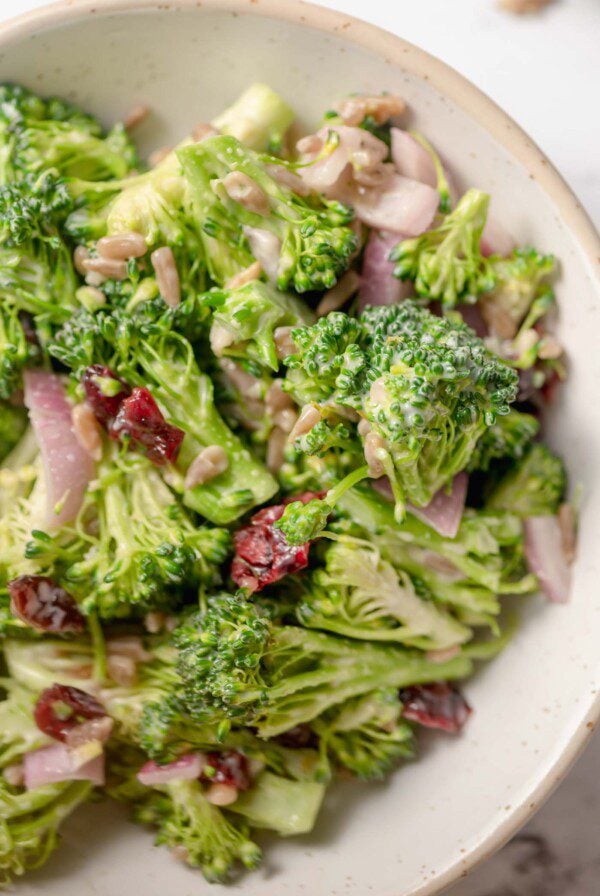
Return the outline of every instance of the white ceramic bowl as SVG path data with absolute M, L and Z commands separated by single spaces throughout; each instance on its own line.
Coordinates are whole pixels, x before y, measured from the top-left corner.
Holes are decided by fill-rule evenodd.
M 566 456 L 573 483 L 582 483 L 584 499 L 580 541 L 572 603 L 562 607 L 547 605 L 541 597 L 525 602 L 520 633 L 497 661 L 482 669 L 466 689 L 475 712 L 462 738 L 424 738 L 420 761 L 401 770 L 382 786 L 342 785 L 333 791 L 313 836 L 269 843 L 264 869 L 232 887 L 250 896 L 296 896 L 334 894 L 413 896 L 437 893 L 498 847 L 521 826 L 560 780 L 589 737 L 600 711 L 600 549 L 600 399 L 600 241 L 578 203 L 538 149 L 506 115 L 454 71 L 399 38 L 342 15 L 290 0 L 96 0 L 70 0 L 11 22 L 0 31 L 0 79 L 22 81 L 37 90 L 65 95 L 100 115 L 108 123 L 139 101 L 149 103 L 156 115 L 140 129 L 145 150 L 181 138 L 194 122 L 210 119 L 254 79 L 266 81 L 288 98 L 304 121 L 312 124 L 334 99 L 351 91 L 400 92 L 410 104 L 413 122 L 441 148 L 462 182 L 491 191 L 494 211 L 522 242 L 530 242 L 560 257 L 560 334 L 570 355 L 570 379 L 551 418 L 551 442 Z M 52 896 L 131 896 L 179 896 L 217 891 L 152 844 L 151 835 L 128 826 L 113 807 L 93 806 L 68 824 L 64 845 L 45 870 L 19 886 L 19 893 Z

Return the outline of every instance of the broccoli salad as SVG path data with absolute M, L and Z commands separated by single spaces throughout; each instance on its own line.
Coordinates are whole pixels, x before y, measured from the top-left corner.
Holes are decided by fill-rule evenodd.
M 324 113 L 316 133 L 298 137 L 291 107 L 266 85 L 255 84 L 211 123 L 195 123 L 177 146 L 157 149 L 143 164 L 130 136 L 144 108 L 106 132 L 95 118 L 65 101 L 9 84 L 0 86 L 0 694 L 0 884 L 43 864 L 58 844 L 60 825 L 83 803 L 100 795 L 128 804 L 134 820 L 155 830 L 156 842 L 215 882 L 260 865 L 263 828 L 287 837 L 310 831 L 337 775 L 378 781 L 415 756 L 421 728 L 458 736 L 472 711 L 459 685 L 508 643 L 523 596 L 542 590 L 552 602 L 567 601 L 575 543 L 575 509 L 566 500 L 566 468 L 543 441 L 543 415 L 566 371 L 562 348 L 551 332 L 555 259 L 529 246 L 518 246 L 489 211 L 490 197 L 475 186 L 463 190 L 426 136 L 407 129 L 408 109 L 397 95 L 350 95 Z

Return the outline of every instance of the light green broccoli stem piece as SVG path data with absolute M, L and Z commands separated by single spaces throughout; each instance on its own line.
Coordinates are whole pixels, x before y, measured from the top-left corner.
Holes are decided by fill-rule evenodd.
M 261 849 L 248 838 L 245 829 L 236 827 L 218 808 L 210 803 L 203 794 L 201 784 L 197 781 L 178 780 L 157 787 L 135 810 L 135 821 L 158 826 L 156 842 L 171 848 L 180 848 L 188 865 L 199 868 L 209 882 L 223 882 L 228 878 L 238 862 L 248 869 L 255 869 L 261 862 Z
M 440 195 L 439 211 L 444 214 L 450 212 L 452 204 L 450 187 L 446 173 L 438 154 L 432 145 L 420 132 L 414 131 L 409 131 L 410 135 L 423 147 L 430 156 L 434 165 L 437 179 L 437 189 Z
M 232 136 L 251 149 L 276 155 L 280 154 L 284 147 L 284 138 L 295 117 L 293 110 L 278 94 L 265 84 L 255 83 L 250 86 L 232 105 L 214 119 L 212 123 L 215 128 L 224 134 Z
M 317 782 L 291 780 L 264 770 L 258 777 L 249 790 L 239 793 L 237 800 L 229 806 L 230 811 L 245 818 L 253 828 L 263 828 L 275 831 L 282 836 L 297 835 L 310 832 L 314 827 L 325 793 L 325 785 Z
M 452 212 L 447 215 L 439 226 L 415 238 L 404 240 L 393 251 L 390 257 L 396 264 L 394 273 L 397 278 L 414 280 L 416 293 L 430 300 L 440 300 L 445 309 L 453 308 L 459 302 L 475 302 L 478 296 L 492 289 L 496 281 L 491 261 L 481 254 L 480 241 L 488 212 L 489 196 L 481 191 L 471 188 L 462 197 Z

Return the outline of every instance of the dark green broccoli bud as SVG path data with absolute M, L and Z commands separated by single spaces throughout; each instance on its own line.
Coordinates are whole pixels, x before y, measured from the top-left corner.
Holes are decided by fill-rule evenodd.
M 337 311 L 318 321 L 314 326 L 291 331 L 299 352 L 287 358 L 286 387 L 300 404 L 315 402 L 329 408 L 342 407 L 352 409 L 367 421 L 370 431 L 364 439 L 380 438 L 377 460 L 391 481 L 400 518 L 407 500 L 424 507 L 438 490 L 467 465 L 483 432 L 509 411 L 509 403 L 516 398 L 518 379 L 514 370 L 490 352 L 467 326 L 433 315 L 409 299 L 399 305 L 366 309 L 358 320 Z
M 260 366 L 277 371 L 280 364 L 280 355 L 275 339 L 275 329 L 284 326 L 297 326 L 314 322 L 314 313 L 297 297 L 279 292 L 273 286 L 255 279 L 241 287 L 228 290 L 217 290 L 207 293 L 205 297 L 206 304 L 214 310 L 211 345 L 216 355 L 256 361 Z
M 184 503 L 215 523 L 227 525 L 253 506 L 267 501 L 277 490 L 277 483 L 261 462 L 253 456 L 222 419 L 215 405 L 211 378 L 199 370 L 190 343 L 173 329 L 177 324 L 174 314 L 167 310 L 152 319 L 153 304 L 147 303 L 138 309 L 139 313 L 131 314 L 124 309 L 114 309 L 112 313 L 99 312 L 95 315 L 83 312 L 73 317 L 58 333 L 49 348 L 50 353 L 73 371 L 79 379 L 84 370 L 92 364 L 106 365 L 131 385 L 149 388 L 166 419 L 186 432 L 176 463 L 178 476 L 173 479 L 173 488 L 184 493 Z M 204 448 L 216 444 L 226 450 L 228 468 L 212 480 L 186 488 L 184 478 L 190 465 Z
M 284 138 L 295 117 L 293 110 L 282 98 L 267 85 L 260 83 L 255 83 L 245 90 L 233 104 L 213 120 L 213 126 L 221 133 L 232 136 L 251 149 L 276 155 L 280 154 L 284 148 Z
M 326 630 L 352 638 L 376 641 L 396 642 L 426 649 L 442 649 L 459 645 L 470 638 L 470 630 L 461 624 L 437 601 L 420 580 L 413 581 L 409 575 L 382 558 L 376 549 L 343 540 L 332 544 L 325 553 L 325 568 L 317 570 L 308 580 L 301 582 L 301 599 L 296 610 L 298 621 L 306 627 Z
M 269 620 L 261 609 L 238 596 L 219 595 L 208 600 L 207 612 L 193 615 L 175 632 L 174 641 L 179 650 L 178 668 L 181 679 L 182 700 L 189 714 L 200 721 L 214 719 L 255 727 L 260 737 L 272 737 L 319 716 L 332 706 L 379 687 L 400 687 L 406 684 L 461 677 L 469 673 L 471 664 L 461 655 L 441 664 L 431 663 L 419 652 L 349 640 L 292 626 L 281 626 Z
M 0 402 L 0 460 L 4 459 L 20 440 L 27 426 L 28 419 L 26 409 L 3 402 Z
M 501 458 L 520 459 L 539 430 L 540 426 L 539 422 L 534 416 L 511 409 L 508 415 L 498 417 L 495 423 L 490 427 L 486 429 L 477 444 L 468 466 L 468 470 L 488 470 L 492 462 Z
M 66 101 L 55 98 L 42 99 L 20 85 L 0 84 L 0 145 L 2 149 L 1 183 L 19 180 L 31 173 L 36 174 L 43 170 L 54 169 L 65 177 L 79 177 L 88 180 L 102 180 L 113 177 L 123 179 L 136 164 L 136 152 L 122 125 L 118 124 L 104 137 L 99 121 Z
M 414 757 L 414 736 L 410 725 L 401 719 L 402 706 L 396 689 L 379 689 L 334 708 L 312 723 L 314 729 L 319 735 L 325 748 L 335 763 L 351 772 L 363 780 L 382 780 L 400 761 Z
M 563 462 L 544 445 L 540 443 L 534 443 L 527 452 L 505 475 L 493 488 L 486 501 L 486 507 L 493 511 L 509 511 L 522 517 L 555 514 L 564 496 L 566 488 L 566 472 Z
M 496 335 L 504 339 L 513 339 L 535 300 L 543 294 L 549 294 L 552 300 L 552 292 L 547 282 L 555 268 L 555 258 L 551 255 L 543 255 L 531 247 L 515 249 L 508 258 L 491 258 L 495 282 L 494 288 L 481 297 L 480 304 L 482 314 L 491 331 Z
M 492 289 L 496 281 L 493 265 L 481 252 L 480 239 L 486 221 L 490 196 L 478 190 L 470 189 L 460 200 L 453 211 L 448 214 L 439 226 L 415 238 L 404 240 L 394 249 L 390 257 L 396 264 L 394 275 L 401 279 L 414 280 L 416 292 L 430 301 L 440 300 L 445 309 L 453 308 L 458 302 L 475 302 L 479 295 Z
M 35 237 L 49 239 L 53 241 L 57 238 L 55 227 L 57 223 L 61 222 L 73 208 L 73 202 L 65 181 L 57 177 L 51 172 L 46 172 L 36 177 L 28 175 L 17 183 L 5 186 L 0 189 L 0 244 L 19 245 Z
M 232 822 L 204 796 L 200 782 L 195 781 L 178 780 L 150 789 L 146 798 L 134 808 L 134 820 L 143 824 L 150 824 L 158 828 L 156 840 L 157 845 L 165 845 L 172 849 L 180 848 L 187 864 L 201 870 L 208 882 L 224 882 L 230 877 L 238 862 L 251 871 L 259 866 L 262 856 L 260 848 L 248 838 L 247 829 Z
M 279 241 L 279 259 L 276 278 L 278 288 L 285 291 L 292 288 L 300 293 L 331 288 L 348 266 L 357 243 L 356 234 L 347 226 L 353 216 L 351 210 L 337 202 L 315 197 L 308 199 L 300 197 L 274 179 L 267 171 L 266 164 L 277 164 L 277 160 L 261 157 L 243 147 L 234 137 L 218 136 L 181 149 L 178 154 L 193 195 L 191 210 L 209 237 L 227 248 L 227 253 L 245 246 L 244 227 L 256 228 L 265 232 Z M 235 172 L 246 178 L 249 185 L 254 185 L 264 204 L 264 214 L 248 208 L 248 204 L 232 199 L 223 180 Z M 227 272 L 219 257 L 211 259 L 211 276 L 220 284 L 234 272 L 229 264 Z
M 80 602 L 85 613 L 95 612 L 103 618 L 135 614 L 155 605 L 169 605 L 182 589 L 218 581 L 218 568 L 228 553 L 230 538 L 225 530 L 198 526 L 177 500 L 154 465 L 145 458 L 131 454 L 120 455 L 116 446 L 111 447 L 97 469 L 97 477 L 86 495 L 73 538 L 69 538 L 69 530 L 45 537 L 38 533 L 27 546 L 26 556 L 44 568 L 51 567 L 61 570 L 61 582 Z

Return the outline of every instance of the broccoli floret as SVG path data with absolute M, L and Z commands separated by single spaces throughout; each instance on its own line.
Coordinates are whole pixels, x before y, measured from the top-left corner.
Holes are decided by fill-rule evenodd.
M 507 415 L 498 417 L 495 423 L 486 429 L 477 444 L 468 466 L 468 470 L 488 470 L 492 462 L 501 458 L 520 459 L 539 430 L 539 421 L 532 415 L 512 409 Z
M 542 443 L 534 443 L 527 452 L 505 475 L 492 489 L 486 500 L 486 506 L 491 511 L 508 511 L 522 517 L 555 514 L 564 497 L 566 486 L 566 472 L 562 460 L 556 456 Z
M 478 441 L 497 418 L 509 412 L 509 403 L 517 397 L 517 373 L 486 349 L 482 341 L 466 326 L 433 315 L 409 299 L 399 305 L 366 309 L 358 320 L 335 311 L 312 326 L 291 331 L 299 352 L 287 358 L 286 387 L 300 404 L 313 403 L 326 408 L 349 408 L 367 421 L 370 428 L 382 441 L 377 456 L 394 489 L 398 514 L 401 518 L 406 500 L 423 507 L 437 491 L 469 463 Z
M 198 526 L 180 504 L 153 464 L 145 458 L 130 454 L 120 455 L 116 446 L 112 446 L 97 469 L 97 478 L 90 485 L 75 527 L 62 530 L 52 536 L 36 530 L 24 553 L 44 570 L 59 572 L 61 584 L 80 601 L 85 613 L 97 612 L 103 618 L 138 613 L 153 605 L 170 605 L 183 588 L 212 584 L 218 580 L 218 567 L 225 559 L 229 546 L 229 535 L 225 530 Z
M 24 790 L 22 786 L 9 784 L 3 773 L 6 768 L 20 763 L 24 753 L 45 745 L 47 740 L 37 727 L 33 719 L 35 696 L 16 682 L 4 680 L 1 685 L 8 692 L 0 704 L 0 885 L 5 885 L 15 878 L 44 864 L 58 843 L 58 830 L 61 824 L 90 794 L 92 786 L 88 781 L 76 781 L 45 785 L 29 791 Z
M 323 746 L 336 764 L 350 771 L 363 780 L 382 780 L 401 760 L 413 758 L 414 752 L 414 739 L 411 726 L 401 719 L 402 706 L 396 689 L 378 689 L 368 694 L 350 700 L 340 706 L 334 708 L 312 723 L 315 730 L 321 738 Z
M 274 335 L 276 328 L 284 326 L 299 326 L 314 322 L 314 315 L 298 297 L 282 293 L 269 284 L 255 280 L 237 289 L 211 291 L 206 294 L 205 301 L 214 311 L 211 345 L 216 355 L 253 361 L 264 367 L 277 371 L 281 363 Z
M 246 828 L 234 824 L 216 807 L 207 800 L 198 781 L 178 780 L 150 789 L 146 798 L 135 810 L 134 819 L 140 823 L 153 825 L 159 828 L 155 843 L 167 846 L 171 849 L 179 848 L 190 866 L 199 868 L 209 882 L 224 882 L 231 874 L 238 862 L 248 869 L 257 869 L 262 857 L 260 848 L 249 839 Z
M 265 160 L 240 144 L 234 137 L 218 136 L 184 148 L 177 153 L 191 188 L 192 202 L 190 213 L 200 222 L 205 233 L 219 244 L 225 246 L 227 259 L 233 250 L 248 252 L 243 229 L 249 227 L 265 231 L 279 240 L 279 258 L 276 280 L 279 289 L 286 291 L 292 288 L 301 293 L 312 290 L 321 290 L 331 288 L 348 265 L 357 243 L 356 236 L 348 226 L 353 213 L 340 203 L 319 198 L 303 199 L 277 181 L 268 173 Z M 247 205 L 232 199 L 222 181 L 234 171 L 249 178 L 264 199 L 268 212 L 264 214 L 249 210 Z M 209 261 L 211 277 L 220 285 L 235 272 L 230 264 L 225 268 L 218 255 L 213 255 Z M 277 159 L 271 159 L 270 163 L 277 164 Z
M 492 258 L 495 285 L 492 290 L 481 297 L 480 303 L 482 315 L 490 328 L 496 335 L 504 339 L 512 339 L 516 335 L 520 325 L 527 314 L 533 302 L 543 294 L 549 294 L 552 300 L 552 292 L 547 281 L 554 271 L 555 261 L 553 256 L 540 254 L 535 248 L 516 248 L 508 258 Z
M 37 360 L 40 354 L 38 345 L 30 340 L 24 328 L 21 316 L 17 308 L 3 303 L 0 306 L 0 398 L 7 399 L 11 397 L 20 386 L 24 368 Z
M 42 99 L 22 86 L 5 84 L 0 86 L 0 142 L 1 152 L 0 183 L 12 182 L 51 168 L 68 177 L 79 177 L 89 180 L 101 180 L 112 177 L 123 178 L 136 165 L 136 153 L 122 125 L 118 124 L 105 137 L 97 120 L 71 104 L 57 98 Z
M 202 720 L 212 717 L 255 727 L 260 737 L 271 737 L 317 717 L 334 705 L 379 687 L 400 687 L 406 684 L 461 677 L 470 673 L 470 662 L 460 655 L 442 664 L 430 663 L 422 653 L 399 648 L 362 643 L 292 626 L 280 626 L 269 620 L 261 609 L 239 597 L 223 594 L 209 598 L 207 612 L 193 615 L 175 631 L 174 640 L 179 650 L 178 665 L 183 703 L 191 716 Z
M 5 402 L 0 402 L 0 461 L 6 457 L 18 443 L 23 435 L 27 426 L 28 418 L 25 409 Z
M 120 375 L 131 385 L 148 387 L 168 421 L 176 425 L 186 433 L 176 464 L 179 475 L 172 483 L 175 490 L 183 492 L 185 504 L 219 525 L 230 523 L 253 506 L 267 501 L 277 490 L 277 483 L 259 460 L 254 457 L 221 418 L 214 403 L 212 380 L 198 369 L 191 344 L 173 329 L 175 316 L 169 311 L 153 320 L 117 309 L 111 314 L 100 312 L 94 315 L 82 311 L 62 328 L 49 348 L 51 354 L 80 376 L 93 363 L 104 364 Z M 203 484 L 185 489 L 183 478 L 189 466 L 203 448 L 212 445 L 221 446 L 227 454 L 228 468 L 218 476 Z
M 390 257 L 396 264 L 394 274 L 402 280 L 414 280 L 416 292 L 430 301 L 440 300 L 445 309 L 453 308 L 459 301 L 474 303 L 479 295 L 492 289 L 496 281 L 493 265 L 480 251 L 480 239 L 486 220 L 490 196 L 478 190 L 472 189 L 466 192 L 456 206 L 444 219 L 439 226 L 417 237 L 402 241 L 393 251 Z
M 326 551 L 324 569 L 317 570 L 308 582 L 300 582 L 302 598 L 296 610 L 299 622 L 306 627 L 326 630 L 352 638 L 375 641 L 397 642 L 425 649 L 440 649 L 459 645 L 470 638 L 470 630 L 456 621 L 432 596 L 418 579 L 415 583 L 407 573 L 396 569 L 379 555 L 376 549 L 358 545 L 352 541 L 339 541 L 332 544 Z
M 251 149 L 276 155 L 280 154 L 284 147 L 284 138 L 295 117 L 294 112 L 280 96 L 265 84 L 255 82 L 233 104 L 213 120 L 212 125 L 224 134 L 232 136 Z

